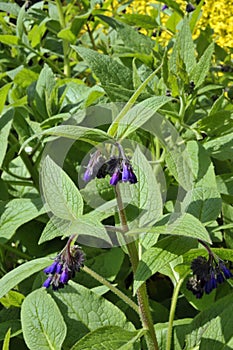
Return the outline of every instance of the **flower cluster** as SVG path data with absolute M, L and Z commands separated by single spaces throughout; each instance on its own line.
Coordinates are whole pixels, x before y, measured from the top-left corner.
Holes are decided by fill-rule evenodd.
M 57 290 L 67 284 L 69 280 L 75 276 L 75 272 L 78 272 L 83 265 L 84 261 L 84 254 L 80 248 L 77 245 L 71 246 L 71 243 L 73 239 L 73 236 L 71 236 L 62 252 L 58 254 L 54 261 L 51 265 L 44 269 L 44 272 L 49 276 L 43 284 L 44 287 L 48 288 L 52 285 L 53 290 Z
M 199 300 L 203 295 L 204 293 L 208 294 L 218 286 L 216 285 L 223 283 L 227 279 L 233 277 L 233 276 L 229 269 L 225 265 L 224 261 L 219 258 L 214 256 L 210 250 L 208 261 L 205 257 L 201 256 L 198 257 L 192 261 L 191 268 L 193 272 L 193 276 L 189 278 L 186 285 L 188 290 L 192 291 L 192 292 Z
M 86 170 L 82 179 L 87 182 L 95 177 L 100 178 L 105 178 L 107 174 L 111 176 L 110 180 L 110 184 L 114 186 L 119 182 L 128 182 L 131 184 L 137 183 L 137 178 L 134 172 L 131 164 L 129 160 L 126 156 L 121 146 L 117 144 L 119 151 L 119 156 L 114 156 L 110 157 L 107 161 L 101 154 L 98 149 L 91 157 Z

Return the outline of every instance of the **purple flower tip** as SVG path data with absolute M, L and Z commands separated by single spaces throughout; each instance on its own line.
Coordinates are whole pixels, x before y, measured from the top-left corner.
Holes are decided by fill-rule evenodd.
M 117 185 L 118 181 L 119 183 L 121 173 L 120 172 L 118 168 L 113 174 L 110 180 L 110 184 L 114 186 Z
M 90 171 L 91 170 L 87 169 L 84 174 L 83 176 L 83 180 L 86 182 L 89 182 L 91 180 L 91 176 Z
M 54 274 L 57 268 L 58 262 L 56 261 L 54 261 L 51 265 L 44 269 L 44 273 L 49 274 Z
M 49 288 L 50 285 L 52 280 L 52 277 L 48 277 L 43 284 L 43 285 L 45 288 Z
M 165 5 L 163 5 L 162 10 L 163 11 L 169 8 L 168 7 L 165 3 Z
M 226 279 L 233 277 L 232 273 L 231 272 L 224 264 L 225 263 L 220 262 L 220 268 L 224 275 Z

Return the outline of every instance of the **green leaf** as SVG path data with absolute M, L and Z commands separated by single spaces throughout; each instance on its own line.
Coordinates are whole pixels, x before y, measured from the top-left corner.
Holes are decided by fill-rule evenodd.
M 38 74 L 31 70 L 26 68 L 22 68 L 15 76 L 14 79 L 14 83 L 22 87 L 23 88 L 25 88 L 32 84 L 32 83 L 38 79 Z
M 175 145 L 173 149 L 169 150 L 166 156 L 166 162 L 170 172 L 175 178 L 180 185 L 187 191 L 193 190 L 194 187 L 202 186 L 209 187 L 217 188 L 216 184 L 214 168 L 212 163 L 208 154 L 202 146 L 196 141 L 188 141 L 186 147 L 182 144 L 179 147 Z
M 11 109 L 9 110 L 1 116 L 0 121 L 0 150 L 1 148 L 0 157 L 0 168 L 1 168 L 4 158 L 6 154 L 8 143 L 8 138 L 10 131 L 14 115 L 14 111 L 15 110 Z M 0 97 L 2 97 L 1 92 L 0 90 Z M 0 112 L 1 114 L 1 110 Z
M 182 236 L 199 239 L 211 243 L 208 233 L 203 224 L 196 218 L 192 215 L 188 213 L 181 214 L 177 213 L 167 214 L 165 215 L 151 227 L 146 227 L 137 229 L 133 229 L 127 233 L 130 235 L 144 233 L 163 234 L 167 235 Z M 192 230 L 189 228 L 192 227 Z
M 6 294 L 13 288 L 25 279 L 30 276 L 46 267 L 51 264 L 51 258 L 45 257 L 47 258 L 41 258 L 30 261 L 23 264 L 12 270 L 5 275 L 0 279 L 0 298 L 1 298 Z
M 223 110 L 221 110 L 209 116 L 204 118 L 198 121 L 198 126 L 199 126 L 201 130 L 205 131 L 208 136 L 210 137 L 223 136 L 224 134 L 228 134 L 229 132 L 233 132 L 233 116 L 231 111 Z
M 106 326 L 99 329 L 88 334 L 74 345 L 71 350 L 101 350 L 105 349 L 112 350 L 133 350 L 133 344 L 144 335 L 145 331 L 141 330 L 133 332 L 126 331 L 125 329 L 118 327 L 114 327 Z
M 21 323 L 19 319 L 11 319 L 0 323 L 0 339 L 1 341 L 7 338 L 6 337 L 6 336 L 10 329 L 10 337 L 12 338 L 21 334 L 22 332 L 21 327 Z
M 190 77 L 194 82 L 195 86 L 195 89 L 202 85 L 209 71 L 211 64 L 211 58 L 213 54 L 214 50 L 214 43 L 211 43 L 205 51 L 196 65 L 191 68 L 193 68 L 191 72 Z
M 66 335 L 66 326 L 64 322 L 63 318 L 56 304 L 52 298 L 47 292 L 46 290 L 40 289 L 33 292 L 26 297 L 23 303 L 21 313 L 22 327 L 24 339 L 26 343 L 30 350 L 38 350 L 38 348 L 42 350 L 61 350 L 62 345 Z
M 112 83 L 127 89 L 133 90 L 133 85 L 132 74 L 131 70 L 122 64 L 108 56 L 99 53 L 90 49 L 82 47 L 72 46 L 77 53 L 86 61 L 92 70 L 94 74 L 98 77 L 103 87 Z
M 21 199 L 13 199 L 8 202 L 0 202 L 0 242 L 3 243 L 11 238 L 17 229 L 19 227 L 25 223 L 45 213 L 46 211 L 40 198 L 28 199 L 30 198 L 23 198 Z
M 3 85 L 0 89 L 0 113 L 2 113 L 4 107 L 8 94 L 9 91 L 12 85 L 12 83 L 10 83 Z M 1 126 L 0 124 L 0 131 L 2 127 Z M 14 110 L 10 110 L 12 114 L 12 112 Z M 2 119 L 2 116 L 1 117 Z
M 64 235 L 65 236 L 68 231 L 69 227 L 70 227 L 71 223 L 69 220 L 65 220 L 55 216 L 54 216 L 50 218 L 50 219 L 43 230 L 40 238 L 38 244 L 41 244 L 49 240 L 51 240 L 55 238 L 56 237 L 62 236 Z
M 195 9 L 192 13 L 192 15 L 190 19 L 189 20 L 191 32 L 193 33 L 196 27 L 198 21 L 200 17 L 200 13 L 201 13 L 204 1 L 205 0 L 201 0 L 198 4 Z
M 223 194 L 233 196 L 233 173 L 229 173 L 231 174 L 223 174 L 216 176 L 217 186 L 220 193 Z
M 17 17 L 20 10 L 20 6 L 18 4 L 14 3 L 0 2 L 0 10 L 8 13 L 12 15 Z
M 140 227 L 144 226 L 149 223 L 151 225 L 157 220 L 161 217 L 163 208 L 163 202 L 162 200 L 160 184 L 157 179 L 155 173 L 155 169 L 153 169 L 139 147 L 137 147 L 133 155 L 132 160 L 132 164 L 137 177 L 138 182 L 132 186 L 127 184 L 122 184 L 120 188 L 123 202 L 128 203 L 135 206 L 135 214 L 131 222 L 128 222 L 130 228 L 135 227 Z M 132 211 L 132 207 L 129 207 L 129 213 L 126 206 L 126 215 L 128 212 L 129 216 Z M 150 190 L 153 188 L 153 191 Z
M 69 348 L 79 339 L 85 334 L 90 331 L 93 331 L 104 326 L 117 326 L 125 328 L 127 330 L 135 330 L 132 324 L 127 322 L 127 319 L 124 313 L 116 306 L 103 297 L 96 294 L 87 288 L 72 281 L 70 281 L 68 286 L 58 293 L 54 293 L 54 298 L 55 298 L 67 325 L 68 333 L 65 343 Z
M 9 34 L 3 35 L 1 33 L 0 38 L 0 42 L 4 44 L 12 46 L 13 45 L 18 45 L 19 43 L 19 38 L 17 36 L 11 35 L 7 35 Z
M 187 18 L 188 17 L 184 17 L 183 24 L 178 37 L 180 49 L 180 56 L 185 64 L 187 73 L 190 74 L 190 73 L 196 65 L 195 53 L 194 44 L 192 38 L 189 22 Z
M 195 350 L 198 345 L 198 349 L 210 349 L 211 346 L 216 350 L 228 349 L 232 349 L 233 344 L 232 325 L 229 316 L 233 313 L 232 296 L 232 292 L 229 295 L 217 301 L 213 304 L 207 309 L 203 311 L 195 317 L 190 325 L 190 330 L 186 336 L 186 350 L 195 348 Z
M 45 119 L 51 116 L 50 113 L 49 103 L 50 95 L 51 95 L 56 83 L 55 81 L 55 77 L 51 68 L 50 68 L 46 63 L 40 73 L 39 77 L 36 84 L 35 93 L 35 105 L 38 112 L 41 116 L 44 120 Z
M 4 341 L 3 345 L 2 350 L 9 350 L 10 341 L 11 333 L 11 328 L 9 328 L 4 339 Z
M 20 152 L 21 152 L 24 147 L 31 141 L 36 138 L 45 135 L 50 135 L 54 136 L 65 137 L 69 139 L 77 140 L 81 140 L 89 143 L 93 145 L 96 145 L 101 142 L 108 141 L 112 140 L 110 136 L 107 135 L 104 131 L 97 129 L 88 128 L 80 126 L 70 125 L 61 125 L 51 128 L 47 129 L 40 133 L 34 135 L 26 140 L 21 147 Z
M 221 210 L 221 205 L 222 203 L 220 195 L 217 189 L 209 187 L 201 186 L 202 187 L 197 187 L 187 193 L 184 199 L 181 204 L 181 211 L 189 213 L 199 219 L 202 223 L 206 223 L 210 221 L 214 221 L 218 216 Z
M 153 47 L 155 46 L 155 42 L 147 36 L 144 35 L 135 31 L 135 29 L 128 25 L 119 21 L 118 21 L 111 17 L 109 17 L 102 15 L 98 15 L 99 19 L 100 18 L 107 23 L 117 31 L 125 46 L 126 46 L 133 50 L 133 51 L 142 53 L 147 55 L 151 55 Z
M 149 248 L 142 256 L 141 260 L 140 260 L 135 274 L 134 281 L 134 295 L 138 288 L 149 278 L 154 274 L 159 271 L 167 265 L 189 250 L 194 246 L 194 239 L 189 239 L 182 237 L 168 237 L 163 239 L 156 244 L 155 247 Z M 189 229 L 193 226 L 189 226 Z
M 21 307 L 22 302 L 24 298 L 24 295 L 16 291 L 9 291 L 4 297 L 0 298 L 0 302 L 3 306 L 7 308 L 11 306 L 17 307 Z
M 62 29 L 62 30 L 58 32 L 57 37 L 62 39 L 65 40 L 66 40 L 71 43 L 75 43 L 76 39 L 76 37 L 69 28 L 66 28 Z
M 72 181 L 64 171 L 47 155 L 42 164 L 41 175 L 41 180 L 44 198 L 51 212 L 59 218 L 72 221 L 82 215 L 83 211 L 83 202 L 82 197 L 78 189 Z
M 120 121 L 118 125 L 117 134 L 117 138 L 122 140 L 139 128 L 153 116 L 157 110 L 163 106 L 170 101 L 171 101 L 171 97 L 161 96 L 154 96 L 139 103 L 131 108 L 124 116 Z
M 211 156 L 218 159 L 223 161 L 225 160 L 232 159 L 233 157 L 233 133 L 229 133 L 229 134 L 212 139 L 204 144 L 205 149 L 206 149 L 210 156 Z

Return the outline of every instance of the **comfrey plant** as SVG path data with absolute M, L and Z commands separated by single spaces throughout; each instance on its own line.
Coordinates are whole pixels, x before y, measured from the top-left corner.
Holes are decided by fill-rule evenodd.
M 220 284 L 221 284 L 227 279 L 233 277 L 231 271 L 225 266 L 225 262 L 212 252 L 210 248 L 203 242 L 199 241 L 206 249 L 208 253 L 208 259 L 203 256 L 199 256 L 193 260 L 191 264 L 191 268 L 193 272 L 193 276 L 188 279 L 187 284 L 187 289 L 189 290 L 199 299 L 205 294 L 203 293 L 209 294 Z

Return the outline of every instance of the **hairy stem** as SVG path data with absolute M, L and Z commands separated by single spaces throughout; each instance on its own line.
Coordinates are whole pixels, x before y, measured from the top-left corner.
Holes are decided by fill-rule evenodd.
M 166 350 L 171 350 L 172 340 L 172 336 L 173 324 L 175 313 L 178 297 L 180 288 L 184 280 L 185 279 L 181 278 L 175 287 L 173 293 L 170 310 L 168 326 L 167 335 Z
M 159 350 L 157 340 L 151 315 L 149 306 L 149 302 L 145 282 L 137 289 L 137 296 L 139 308 L 139 313 L 143 327 L 143 328 L 147 330 L 145 337 L 148 349 L 149 350 Z M 121 196 L 119 185 L 116 185 L 116 198 L 117 200 L 119 213 L 122 229 L 124 233 L 128 232 L 129 230 Z M 135 274 L 139 261 L 137 248 L 134 241 L 128 242 L 127 241 L 126 237 L 124 237 L 128 251 L 132 266 L 133 272 Z
M 135 313 L 139 313 L 139 309 L 136 303 L 135 303 L 122 292 L 105 279 L 94 271 L 89 268 L 90 267 L 85 266 L 81 269 L 85 272 L 91 276 L 99 282 L 107 287 L 122 300 L 135 311 L 137 312 Z

